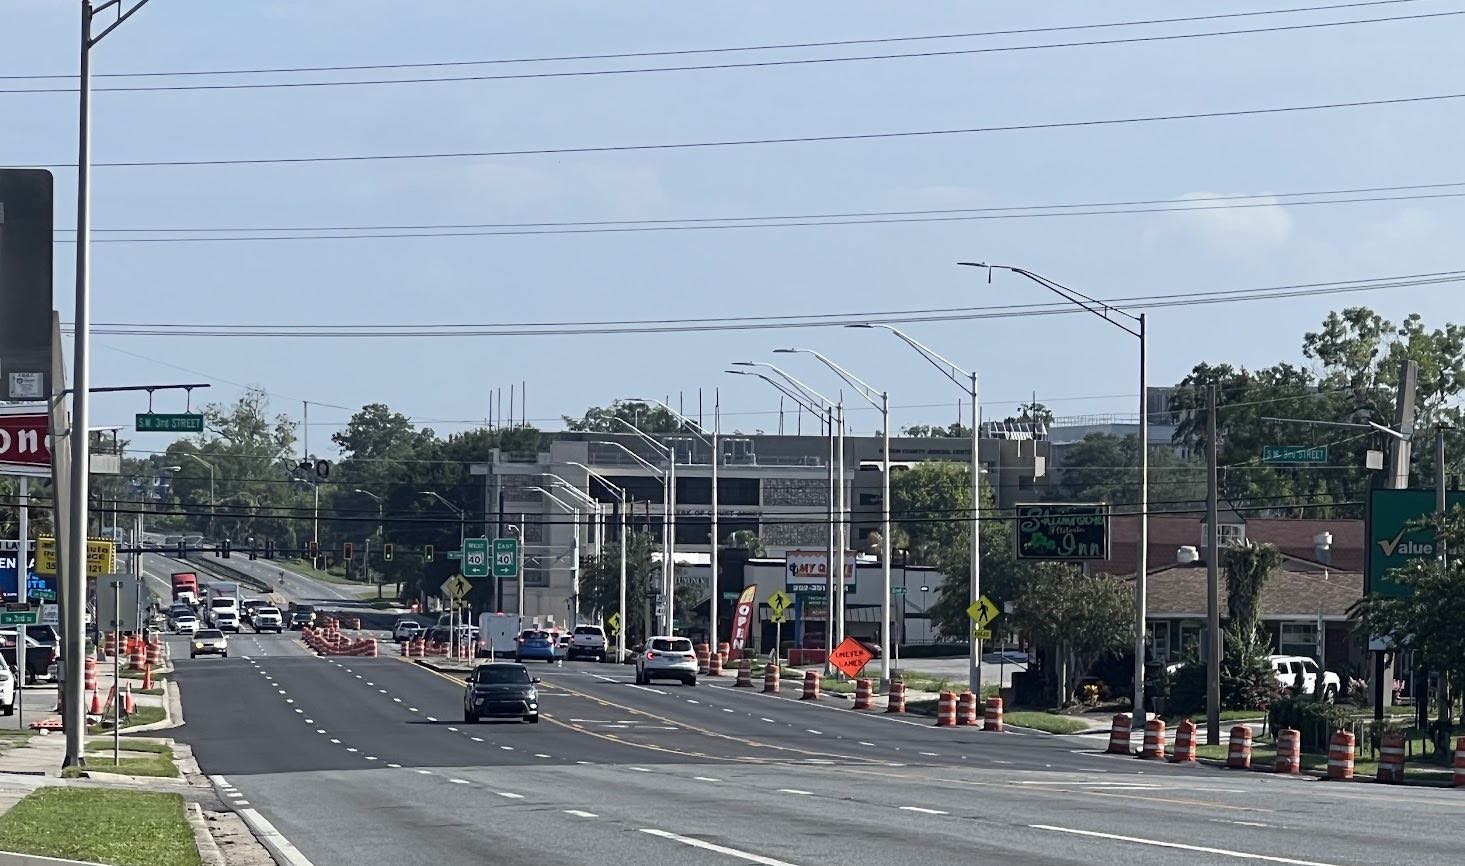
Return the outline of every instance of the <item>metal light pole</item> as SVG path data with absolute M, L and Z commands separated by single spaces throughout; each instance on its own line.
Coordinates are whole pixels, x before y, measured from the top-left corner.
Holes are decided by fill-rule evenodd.
M 600 481 L 602 485 L 616 494 L 620 502 L 619 579 L 618 607 L 617 611 L 622 625 L 616 629 L 616 640 L 617 664 L 625 660 L 625 628 L 628 623 L 628 614 L 626 610 L 627 582 L 627 553 L 629 516 L 627 512 L 628 499 L 625 489 L 610 483 L 604 476 L 581 463 L 569 462 L 568 464 L 583 470 L 587 475 Z
M 603 511 L 601 503 L 560 476 L 553 473 L 546 472 L 542 475 L 555 480 L 554 487 L 559 488 L 587 506 L 593 511 L 596 526 L 601 528 L 597 531 L 595 546 L 592 554 L 598 558 L 603 552 L 603 540 L 600 533 L 603 532 Z
M 668 470 L 661 470 L 620 443 L 613 441 L 599 441 L 594 444 L 613 446 L 631 457 L 645 468 L 662 479 L 664 491 L 663 500 L 664 523 L 663 527 L 662 588 L 666 601 L 663 618 L 666 634 L 671 634 L 674 610 L 670 595 L 674 587 L 670 586 L 674 578 L 674 570 L 669 567 L 671 559 L 666 530 L 670 522 L 668 516 L 674 503 L 673 485 L 675 480 L 674 469 L 674 460 L 670 455 L 669 449 L 665 449 L 671 462 Z
M 980 436 L 979 432 L 980 414 L 977 373 L 964 370 L 899 329 L 885 324 L 857 324 L 847 326 L 854 328 L 877 328 L 889 331 L 912 348 L 953 383 L 967 391 L 971 410 L 971 440 L 970 473 L 972 504 L 969 591 L 970 602 L 975 602 L 981 597 L 980 490 L 981 466 L 979 452 Z M 980 696 L 982 692 L 981 671 L 981 641 L 974 635 L 970 643 L 968 686 L 973 694 Z
M 853 388 L 882 415 L 882 555 L 882 641 L 881 648 L 882 688 L 887 688 L 891 679 L 892 645 L 891 599 L 892 583 L 891 563 L 892 553 L 891 467 L 890 444 L 890 407 L 889 392 L 877 390 L 817 351 L 797 348 L 774 349 L 776 353 L 808 354 L 817 359 Z M 843 574 L 839 581 L 843 585 Z
M 434 491 L 419 491 L 419 495 L 431 496 L 456 513 L 459 518 L 460 528 L 460 538 L 459 555 L 462 556 L 464 551 L 466 538 L 466 512 Z M 458 643 L 458 626 L 460 622 L 459 607 L 453 603 L 450 607 L 450 651 L 455 651 Z M 462 559 L 458 569 L 462 570 Z
M 374 500 L 378 506 L 379 518 L 378 535 L 380 548 L 385 555 L 385 543 L 384 499 L 380 496 L 360 488 L 355 488 L 354 492 L 368 497 Z M 386 578 L 385 565 L 381 571 L 378 586 L 378 598 L 382 598 L 383 586 Z M 365 570 L 369 580 L 370 575 L 369 556 L 369 545 L 366 551 Z
M 85 716 L 84 686 L 87 513 L 89 497 L 90 436 L 90 362 L 91 320 L 90 290 L 91 144 L 91 49 L 145 5 L 148 0 L 136 0 L 125 9 L 123 0 L 108 0 L 95 7 L 90 0 L 82 0 L 80 16 L 76 244 L 72 411 L 70 437 L 70 494 L 66 564 L 70 572 L 63 577 L 61 597 L 65 608 L 64 655 L 67 667 L 65 691 L 61 696 L 64 709 L 66 744 L 63 766 L 84 765 Z M 115 8 L 118 17 L 98 34 L 92 34 L 95 15 Z
M 987 268 L 990 282 L 992 269 L 1006 270 L 1032 281 L 1138 339 L 1139 343 L 1139 451 L 1140 518 L 1136 570 L 1135 599 L 1134 692 L 1131 724 L 1133 732 L 1143 731 L 1147 720 L 1145 705 L 1145 660 L 1146 650 L 1149 510 L 1148 465 L 1148 447 L 1149 415 L 1147 395 L 1147 327 L 1145 313 L 1135 315 L 1020 267 L 961 261 L 960 265 Z
M 710 433 L 704 427 L 663 402 L 654 398 L 642 400 L 640 402 L 654 403 L 676 418 L 696 436 L 711 448 L 710 562 L 710 587 L 709 627 L 712 651 L 716 651 L 718 647 L 719 579 L 719 554 L 720 546 L 719 523 L 718 470 L 721 457 L 719 444 L 720 428 L 720 395 L 714 390 L 714 428 Z
M 527 490 L 540 493 L 571 514 L 573 519 L 572 572 L 572 583 L 570 601 L 570 622 L 571 628 L 578 623 L 579 589 L 580 585 L 580 524 L 581 510 L 561 499 L 545 488 L 531 485 Z
M 638 436 L 666 459 L 668 466 L 665 483 L 663 538 L 663 587 L 665 602 L 665 633 L 669 635 L 674 632 L 675 602 L 675 552 L 677 515 L 676 460 L 675 450 L 661 443 L 649 434 L 618 417 L 611 417 L 612 421 L 620 424 Z

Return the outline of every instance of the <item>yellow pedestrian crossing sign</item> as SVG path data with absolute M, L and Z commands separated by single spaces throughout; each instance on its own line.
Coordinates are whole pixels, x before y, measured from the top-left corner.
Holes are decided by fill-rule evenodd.
M 445 581 L 441 587 L 445 595 L 456 602 L 462 602 L 468 596 L 472 589 L 472 583 L 460 575 L 454 575 Z
M 607 620 L 609 626 L 612 634 L 619 634 L 621 626 L 622 620 L 619 612 L 613 612 Z
M 767 603 L 771 611 L 770 622 L 780 624 L 787 621 L 787 611 L 793 603 L 793 598 L 786 592 L 779 590 L 769 597 Z
M 969 606 L 966 611 L 978 630 L 984 630 L 998 617 L 998 610 L 995 604 L 986 596 L 982 595 Z

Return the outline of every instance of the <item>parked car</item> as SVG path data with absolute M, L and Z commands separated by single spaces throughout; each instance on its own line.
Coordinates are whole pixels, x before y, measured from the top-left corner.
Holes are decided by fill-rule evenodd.
M 7 716 L 14 715 L 16 708 L 16 699 L 17 677 L 12 666 L 0 659 L 0 714 Z
M 547 631 L 532 631 L 522 634 L 515 655 L 515 661 L 520 662 L 527 660 L 540 660 L 554 663 L 557 659 L 555 642 Z
M 1314 659 L 1304 656 L 1272 655 L 1270 660 L 1274 667 L 1278 682 L 1285 687 L 1309 695 L 1320 693 L 1325 700 L 1331 702 L 1335 700 L 1341 691 L 1341 681 L 1339 675 L 1333 672 L 1322 670 Z
M 693 645 L 688 638 L 674 636 L 653 636 L 648 639 L 644 650 L 636 656 L 636 683 L 647 686 L 654 679 L 677 679 L 687 686 L 695 686 L 697 682 L 698 665 Z
M 527 668 L 520 664 L 504 662 L 491 662 L 479 665 L 465 678 L 466 684 L 464 695 L 464 722 L 470 724 L 477 723 L 479 719 L 493 717 L 506 718 L 517 717 L 526 722 L 535 723 L 539 721 L 538 691 L 535 687 L 539 680 L 530 676 Z
M 573 661 L 578 658 L 592 658 L 602 663 L 606 661 L 607 653 L 607 641 L 604 629 L 598 625 L 576 625 L 569 636 L 570 640 L 566 652 L 566 658 Z

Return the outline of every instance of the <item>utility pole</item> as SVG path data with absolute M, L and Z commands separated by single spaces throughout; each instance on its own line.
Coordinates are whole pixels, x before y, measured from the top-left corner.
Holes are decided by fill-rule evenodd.
M 1222 650 L 1219 604 L 1219 551 L 1217 398 L 1218 386 L 1212 383 L 1208 388 L 1207 441 L 1207 525 L 1206 552 L 1207 574 L 1207 686 L 1206 695 L 1207 717 L 1207 745 L 1220 744 L 1221 707 L 1220 688 L 1220 665 Z
M 1448 428 L 1442 424 L 1436 424 L 1435 458 L 1436 466 L 1436 511 L 1442 522 L 1447 512 L 1447 505 L 1445 457 L 1445 432 Z M 1443 726 L 1448 723 L 1452 701 L 1450 696 L 1448 678 L 1443 673 L 1439 678 L 1439 692 L 1438 697 L 1439 719 Z M 1448 555 L 1442 523 L 1440 532 L 1437 537 L 1436 547 L 1441 575 L 1446 574 L 1448 566 Z M 1423 720 L 1427 720 L 1427 706 L 1424 711 L 1425 715 Z
M 28 602 L 29 552 L 29 476 L 20 476 L 18 480 L 18 512 L 17 517 L 18 539 L 16 557 L 16 570 L 19 602 Z M 24 716 L 24 700 L 27 642 L 24 638 L 27 633 L 27 627 L 18 627 L 15 701 L 17 716 L 17 729 L 25 731 Z

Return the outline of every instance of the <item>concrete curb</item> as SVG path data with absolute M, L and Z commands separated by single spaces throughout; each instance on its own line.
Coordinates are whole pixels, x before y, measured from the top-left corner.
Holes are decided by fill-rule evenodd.
M 185 814 L 193 834 L 195 843 L 204 866 L 224 866 L 225 860 L 204 819 L 200 804 L 190 802 L 186 804 Z
M 306 857 L 266 819 L 251 807 L 234 810 L 243 820 L 258 841 L 267 849 L 271 856 L 279 866 L 314 866 Z
M 133 733 L 139 733 L 176 727 L 183 724 L 181 703 L 177 687 L 169 680 L 161 680 L 164 693 L 163 707 L 165 714 L 165 718 L 157 722 L 138 726 L 121 728 L 124 734 Z
M 0 866 L 104 866 L 104 864 L 97 864 L 91 861 L 78 861 L 47 857 L 42 856 L 0 851 Z

